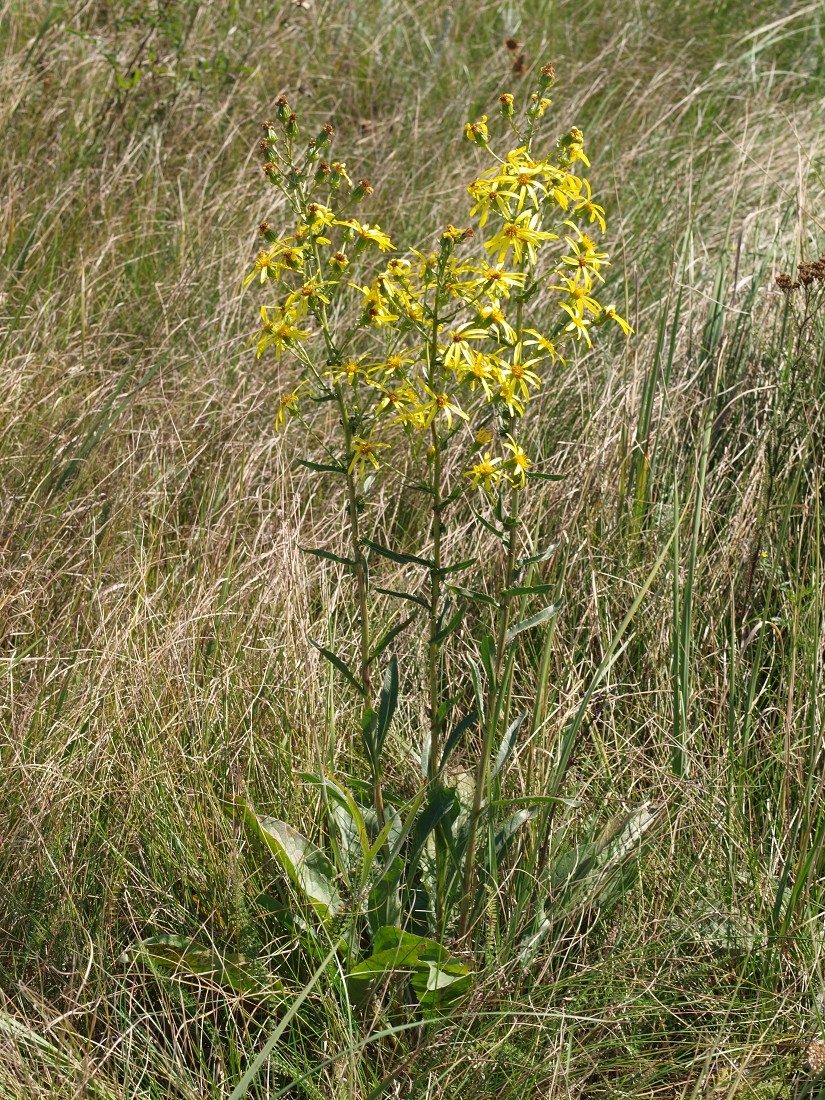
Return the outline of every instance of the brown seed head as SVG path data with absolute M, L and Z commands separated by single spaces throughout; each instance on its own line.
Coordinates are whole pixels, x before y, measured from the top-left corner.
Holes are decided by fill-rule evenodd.
M 508 51 L 512 52 L 516 52 L 519 48 L 519 42 L 513 37 L 508 37 L 505 41 L 505 46 Z

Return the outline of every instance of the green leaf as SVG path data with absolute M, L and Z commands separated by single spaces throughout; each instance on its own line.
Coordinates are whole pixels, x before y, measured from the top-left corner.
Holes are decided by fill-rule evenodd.
M 469 992 L 472 976 L 471 971 L 463 964 L 456 961 L 440 962 L 429 958 L 423 951 L 419 957 L 419 964 L 412 975 L 411 984 L 425 1018 L 437 1017 L 451 1010 Z
M 379 758 L 382 752 L 384 741 L 394 716 L 397 706 L 399 681 L 397 660 L 394 656 L 388 663 L 381 691 L 375 737 L 376 751 Z
M 428 837 L 438 825 L 447 819 L 450 825 L 454 822 L 460 811 L 460 805 L 454 790 L 446 787 L 442 782 L 437 781 L 431 785 L 427 806 L 417 821 L 413 832 L 412 845 L 407 874 L 408 882 L 412 882 Z
M 449 584 L 445 586 L 457 594 L 465 598 L 473 601 L 480 602 L 496 607 L 498 606 L 497 601 L 485 593 L 455 585 Z
M 142 957 L 153 963 L 174 970 L 176 978 L 183 974 L 194 977 L 204 978 L 246 994 L 258 994 L 270 992 L 261 976 L 253 972 L 250 961 L 237 952 L 221 953 L 214 948 L 203 946 L 193 939 L 171 935 L 163 935 L 146 938 L 126 952 L 123 961 L 129 961 Z
M 495 680 L 496 648 L 494 638 L 490 635 L 486 635 L 482 641 L 480 649 L 482 663 L 490 685 L 495 686 Z
M 376 587 L 374 591 L 383 594 L 406 600 L 414 603 L 428 610 L 429 604 L 423 597 L 417 595 L 396 590 Z
M 516 717 L 507 730 L 498 751 L 491 771 L 494 776 L 500 774 L 511 754 L 515 745 L 521 726 L 528 713 L 525 709 Z
M 369 539 L 363 539 L 364 544 L 380 555 L 393 561 L 403 564 L 411 564 L 420 566 L 431 570 L 435 564 L 430 560 L 407 554 L 399 553 Z
M 328 560 L 351 567 L 355 566 L 355 562 L 353 559 L 330 552 L 322 549 L 305 547 L 299 545 L 299 549 L 303 552 L 320 558 Z
M 303 459 L 298 459 L 298 464 L 317 472 L 329 472 L 346 475 L 346 467 L 342 465 L 328 464 L 319 463 Z
M 336 668 L 342 673 L 348 681 L 362 697 L 366 694 L 363 686 L 350 670 L 343 660 L 331 651 L 323 647 L 311 639 L 308 639 L 311 645 L 316 649 Z
M 451 958 L 444 947 L 432 940 L 418 936 L 397 927 L 383 927 L 376 932 L 371 955 L 356 965 L 346 976 L 347 989 L 351 1000 L 356 1007 L 365 1007 L 371 998 L 381 987 L 409 981 L 425 1017 L 442 1013 L 454 1005 L 469 989 L 472 974 L 467 967 Z
M 467 731 L 477 722 L 478 718 L 476 711 L 472 711 L 462 719 L 448 737 L 444 745 L 439 771 L 443 770 L 451 753 L 460 742 Z
M 476 558 L 472 558 L 442 568 L 438 570 L 439 576 L 443 577 L 453 573 L 465 570 L 475 565 L 477 560 Z
M 547 472 L 529 470 L 527 474 L 528 479 L 537 480 L 552 481 L 556 482 L 565 480 L 567 475 L 563 474 L 555 474 Z
M 508 630 L 505 639 L 505 645 L 509 645 L 517 635 L 527 630 L 547 622 L 557 614 L 563 604 L 560 599 L 527 619 L 523 620 L 512 627 Z
M 249 804 L 244 803 L 244 820 L 280 863 L 292 881 L 308 900 L 323 921 L 330 920 L 341 908 L 341 899 L 334 882 L 335 876 L 334 866 L 325 854 L 286 822 L 272 817 L 259 817 Z
M 507 533 L 506 530 L 501 530 L 491 523 L 477 511 L 473 508 L 470 508 L 474 516 L 487 530 L 501 541 L 505 541 L 507 537 Z
M 555 583 L 544 584 L 542 583 L 528 586 L 518 586 L 502 590 L 501 594 L 502 598 L 507 598 L 519 596 L 527 596 L 550 593 L 554 592 L 557 586 Z
M 445 627 L 439 630 L 430 640 L 432 644 L 439 644 L 457 629 L 462 624 L 465 613 L 465 609 L 464 605 L 460 605 Z
M 517 567 L 518 571 L 521 571 L 528 566 L 549 560 L 555 553 L 561 544 L 557 542 L 551 544 L 543 551 L 535 555 L 526 558 L 519 561 Z
M 369 655 L 368 662 L 371 665 L 393 640 L 398 635 L 412 623 L 420 612 L 416 611 L 413 614 L 386 631 Z
M 401 918 L 401 898 L 399 884 L 404 872 L 405 864 L 401 856 L 397 856 L 389 864 L 384 875 L 370 891 L 368 906 L 368 921 L 374 934 L 383 926 L 397 924 Z

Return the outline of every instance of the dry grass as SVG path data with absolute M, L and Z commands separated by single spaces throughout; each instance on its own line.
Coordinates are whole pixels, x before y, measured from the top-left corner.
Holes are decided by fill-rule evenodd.
M 163 5 L 0 3 L 0 348 L 0 693 L 0 1097 L 226 1097 L 270 1027 L 266 1013 L 219 986 L 190 989 L 117 962 L 139 936 L 174 931 L 272 953 L 253 911 L 259 880 L 225 804 L 237 790 L 311 828 L 316 806 L 294 775 L 302 767 L 358 768 L 351 703 L 306 643 L 307 636 L 347 639 L 354 607 L 333 566 L 305 558 L 297 544 L 336 545 L 344 521 L 333 490 L 292 465 L 291 445 L 272 435 L 279 372 L 246 348 L 258 303 L 239 291 L 261 217 L 278 218 L 253 160 L 258 124 L 284 89 L 319 123 L 331 117 L 350 156 L 375 183 L 379 219 L 416 243 L 459 212 L 473 154 L 460 143 L 460 124 L 516 80 L 501 41 L 510 33 L 524 42 L 528 61 L 554 59 L 560 128 L 578 121 L 612 189 L 607 204 L 618 246 L 612 284 L 640 333 L 628 350 L 581 357 L 544 394 L 542 445 L 566 480 L 551 484 L 527 523 L 537 544 L 562 534 L 570 549 L 540 761 L 552 750 L 674 523 L 674 482 L 695 506 L 704 416 L 713 421 L 693 587 L 688 697 L 690 781 L 673 777 L 673 580 L 662 570 L 595 705 L 568 784 L 584 805 L 569 827 L 583 833 L 623 806 L 649 798 L 670 808 L 637 887 L 605 928 L 569 930 L 524 984 L 491 971 L 463 1019 L 420 1047 L 372 1045 L 314 1073 L 288 1096 L 367 1096 L 383 1075 L 398 1072 L 386 1095 L 775 1096 L 789 1085 L 795 1040 L 819 1027 L 821 984 L 822 447 L 821 328 L 796 405 L 782 412 L 788 346 L 772 276 L 821 245 L 825 28 L 816 5 L 643 3 L 606 5 L 374 3 L 284 5 L 271 12 L 182 1 Z M 266 1096 L 365 1037 L 332 993 L 320 991 L 274 1061 Z M 406 676 L 391 784 L 411 785 L 424 704 L 412 669 Z M 378 497 L 376 514 L 396 536 L 416 521 L 414 505 Z M 652 399 L 645 485 L 633 447 L 646 395 Z M 745 943 L 725 947 L 724 920 Z M 689 520 L 680 575 L 686 584 Z M 660 323 L 663 353 L 653 372 Z

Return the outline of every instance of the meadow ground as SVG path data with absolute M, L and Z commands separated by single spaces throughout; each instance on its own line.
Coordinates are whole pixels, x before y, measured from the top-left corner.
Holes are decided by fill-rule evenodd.
M 568 550 L 545 578 L 563 587 L 537 754 L 551 751 L 585 696 L 588 703 L 564 793 L 575 801 L 558 827 L 583 840 L 623 811 L 647 803 L 659 814 L 636 868 L 611 898 L 560 924 L 526 969 L 507 953 L 506 911 L 494 912 L 470 1000 L 445 1024 L 402 1031 L 349 1010 L 335 968 L 323 974 L 246 1093 L 250 1097 L 785 1097 L 818 1094 L 803 1051 L 823 1030 L 825 933 L 823 411 L 825 305 L 815 285 L 808 315 L 773 279 L 825 251 L 825 11 L 821 4 L 736 0 L 475 1 L 309 0 L 299 3 L 0 2 L 0 425 L 0 1097 L 227 1098 L 309 976 L 289 964 L 291 939 L 256 901 L 269 882 L 230 808 L 237 793 L 313 834 L 319 800 L 295 773 L 325 764 L 341 776 L 362 772 L 352 700 L 306 638 L 346 633 L 354 605 L 333 563 L 301 554 L 298 541 L 335 546 L 342 532 L 337 492 L 294 463 L 294 436 L 273 433 L 280 382 L 275 365 L 249 349 L 260 299 L 240 289 L 272 205 L 255 154 L 261 123 L 284 91 L 314 125 L 333 120 L 341 148 L 375 186 L 368 213 L 411 242 L 462 216 L 473 153 L 461 129 L 507 90 L 517 95 L 536 63 L 555 63 L 558 132 L 580 125 L 599 172 L 615 258 L 608 282 L 638 334 L 575 357 L 541 394 L 540 446 L 564 478 L 547 483 L 526 522 L 537 543 L 561 537 Z M 268 996 L 256 999 L 207 965 L 198 979 L 128 954 L 143 937 L 194 936 L 219 958 L 241 950 Z M 414 791 L 424 700 L 409 654 L 387 785 L 401 797 Z M 379 497 L 379 522 L 416 525 L 417 515 Z M 529 777 L 517 753 L 510 793 L 528 792 Z M 524 668 L 540 657 L 525 643 Z

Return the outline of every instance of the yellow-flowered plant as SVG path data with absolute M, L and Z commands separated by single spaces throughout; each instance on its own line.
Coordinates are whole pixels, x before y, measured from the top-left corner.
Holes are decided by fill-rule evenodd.
M 366 701 L 362 730 L 371 767 L 377 827 L 385 829 L 380 756 L 398 668 L 390 660 L 377 712 L 369 706 L 376 663 L 402 629 L 422 620 L 427 653 L 429 728 L 423 754 L 431 799 L 444 798 L 443 771 L 453 740 L 445 737 L 449 705 L 442 697 L 442 648 L 463 623 L 466 603 L 476 598 L 491 608 L 493 627 L 482 643 L 483 672 L 475 678 L 475 722 L 482 728 L 472 807 L 454 847 L 444 842 L 444 824 L 434 827 L 430 909 L 433 931 L 467 933 L 475 917 L 476 834 L 487 789 L 493 740 L 508 721 L 515 638 L 526 628 L 550 620 L 554 606 L 514 625 L 511 614 L 523 597 L 548 589 L 525 582 L 519 560 L 521 496 L 543 472 L 523 424 L 538 396 L 575 346 L 590 346 L 597 331 L 613 323 L 628 334 L 628 323 L 598 300 L 608 259 L 594 235 L 606 229 L 605 214 L 581 170 L 590 168 L 581 131 L 573 126 L 547 151 L 538 147 L 538 123 L 551 104 L 552 65 L 541 68 L 536 89 L 519 118 L 512 94 L 500 96 L 500 112 L 514 147 L 500 153 L 493 148 L 487 116 L 465 125 L 466 138 L 483 152 L 488 164 L 468 186 L 468 225 L 444 227 L 433 246 L 399 253 L 385 230 L 354 212 L 374 191 L 367 179 L 353 184 L 344 163 L 326 159 L 335 133 L 329 124 L 307 143 L 285 98 L 279 99 L 277 121 L 264 123 L 263 171 L 283 198 L 289 229 L 260 225 L 265 242 L 244 285 L 259 284 L 267 295 L 256 351 L 293 364 L 298 378 L 280 400 L 276 428 L 295 417 L 305 423 L 313 404 L 335 402 L 341 435 L 314 468 L 340 476 L 346 484 L 350 544 L 343 553 L 318 552 L 353 571 L 359 608 L 358 667 L 323 651 Z M 486 509 L 478 534 L 500 539 L 506 550 L 503 574 L 492 584 L 496 597 L 451 583 L 477 563 L 445 561 L 444 532 L 464 493 L 481 493 L 471 514 Z M 392 478 L 397 491 L 424 491 L 431 519 L 421 544 L 403 551 L 369 538 L 367 501 L 376 477 Z M 413 612 L 376 639 L 370 630 L 369 557 L 385 556 L 422 572 L 420 588 L 400 595 Z M 448 475 L 447 453 L 461 455 L 459 474 Z

